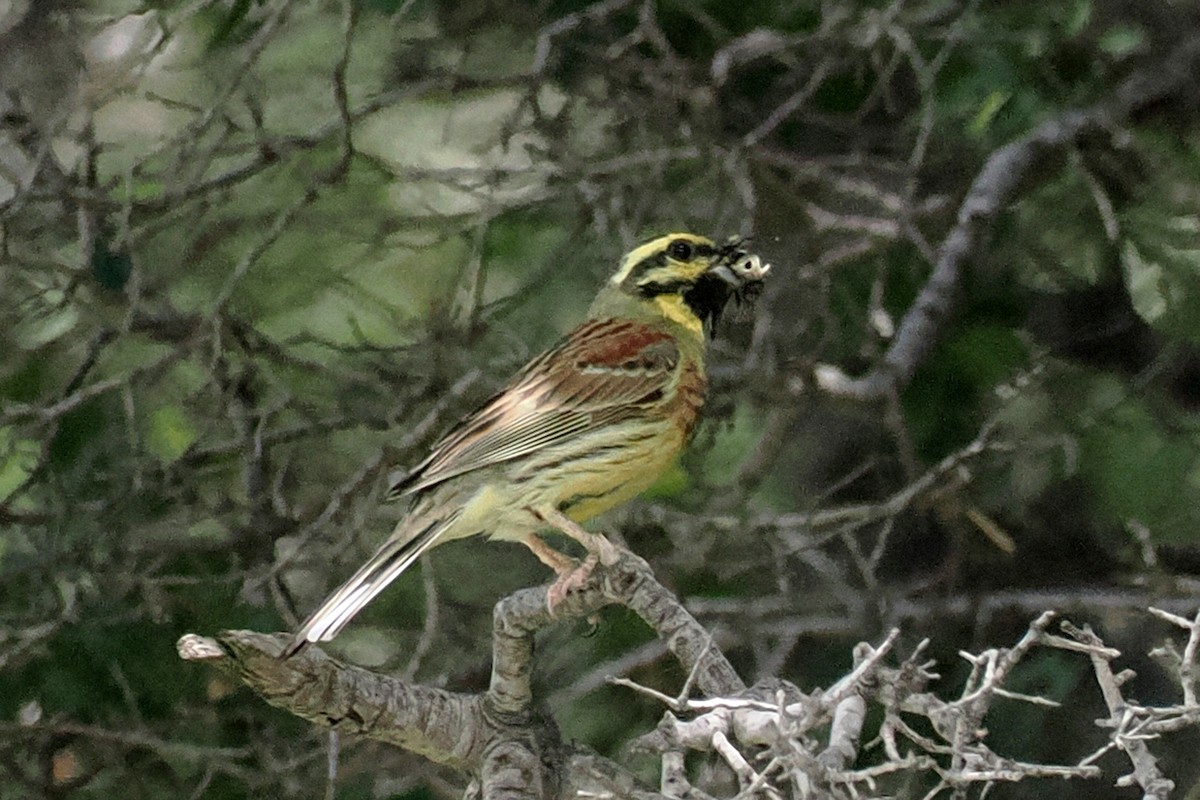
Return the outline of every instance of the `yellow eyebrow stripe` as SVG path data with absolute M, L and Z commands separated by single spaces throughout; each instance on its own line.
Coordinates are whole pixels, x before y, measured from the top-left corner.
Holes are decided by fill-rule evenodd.
M 610 282 L 619 285 L 628 277 L 634 268 L 643 261 L 665 251 L 670 242 L 681 239 L 691 242 L 698 246 L 715 247 L 712 241 L 705 237 L 687 233 L 673 233 L 657 238 L 639 246 L 628 253 L 624 258 L 616 274 L 611 278 Z

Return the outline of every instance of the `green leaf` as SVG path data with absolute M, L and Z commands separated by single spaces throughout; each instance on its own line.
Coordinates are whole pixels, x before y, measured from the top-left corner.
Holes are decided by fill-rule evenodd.
M 1111 28 L 1100 37 L 1098 44 L 1101 50 L 1119 58 L 1127 56 L 1144 48 L 1146 41 L 1146 32 L 1140 28 L 1126 25 L 1119 25 Z
M 233 0 L 232 6 L 227 13 L 222 14 L 218 12 L 217 21 L 209 37 L 208 48 L 213 49 L 247 38 L 244 24 L 252 4 L 252 0 Z M 253 3 L 257 5 L 257 0 Z
M 1121 263 L 1127 288 L 1134 308 L 1141 318 L 1158 330 L 1172 336 L 1182 336 L 1194 342 L 1200 342 L 1200 250 L 1197 246 L 1197 232 L 1200 228 L 1200 219 L 1194 215 L 1165 213 L 1160 205 L 1148 202 L 1146 206 L 1129 215 L 1126 227 L 1128 238 L 1121 250 Z
M 12 428 L 0 429 L 0 502 L 4 502 L 28 477 L 37 464 L 40 447 L 35 439 L 17 439 Z
M 24 350 L 37 350 L 64 337 L 73 331 L 80 320 L 80 313 L 78 307 L 67 303 L 63 291 L 51 288 L 44 293 L 45 308 L 30 314 L 17 321 L 15 329 L 16 344 Z
M 1092 16 L 1092 4 L 1091 0 L 1078 0 L 1065 27 L 1068 36 L 1073 37 L 1078 36 L 1084 29 L 1090 21 Z
M 1136 520 L 1146 525 L 1159 541 L 1195 541 L 1196 508 L 1200 506 L 1200 495 L 1187 479 L 1200 465 L 1190 438 L 1165 429 L 1152 413 L 1146 402 L 1126 396 L 1113 407 L 1114 391 L 1124 394 L 1116 381 L 1098 381 L 1088 403 L 1094 410 L 1096 421 L 1083 432 L 1081 466 L 1090 483 L 1094 487 L 1103 508 L 1120 522 Z
M 1013 96 L 1011 92 L 1000 90 L 994 90 L 985 98 L 978 111 L 967 127 L 967 132 L 972 136 L 978 138 L 983 136 L 987 131 L 995 117 Z
M 668 468 L 642 496 L 647 499 L 668 500 L 679 498 L 690 485 L 690 480 L 687 472 L 677 460 Z
M 155 180 L 141 180 L 133 182 L 131 196 L 134 201 L 146 201 L 158 198 L 165 192 L 165 186 L 163 182 Z
M 197 433 L 191 421 L 184 410 L 177 406 L 169 405 L 158 408 L 151 414 L 146 435 L 146 448 L 164 464 L 170 463 L 182 456 L 197 438 Z
M 764 418 L 760 410 L 752 407 L 748 404 L 740 404 L 730 418 L 712 431 L 712 448 L 704 462 L 704 476 L 709 485 L 726 485 L 735 479 L 742 464 L 752 451 L 763 430 Z
M 946 343 L 945 356 L 958 376 L 986 392 L 996 384 L 1011 377 L 1014 371 L 1026 362 L 1028 355 L 1026 346 L 1018 335 L 1009 327 L 984 321 L 965 327 Z
M 1164 272 L 1161 264 L 1144 258 L 1136 245 L 1132 242 L 1127 242 L 1122 253 L 1122 264 L 1125 270 L 1127 287 L 1135 310 L 1147 323 L 1155 323 L 1167 312 L 1168 306 Z

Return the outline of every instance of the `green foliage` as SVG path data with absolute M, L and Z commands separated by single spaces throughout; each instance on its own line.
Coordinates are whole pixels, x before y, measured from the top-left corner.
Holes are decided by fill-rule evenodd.
M 1200 518 L 1200 486 L 1196 479 L 1200 472 L 1200 449 L 1197 445 L 1195 426 L 1181 430 L 1163 418 L 1163 408 L 1156 414 L 1151 401 L 1126 395 L 1123 387 L 1111 380 L 1100 379 L 1096 381 L 1081 410 L 1081 416 L 1095 421 L 1082 431 L 1080 459 L 1083 471 L 1097 491 L 1103 505 L 1103 511 L 1119 520 L 1141 522 L 1152 531 L 1157 541 L 1168 543 L 1194 543 Z
M 249 18 L 251 10 L 264 5 L 263 0 L 232 0 L 227 4 L 211 4 L 204 9 L 202 18 L 209 27 L 207 46 L 214 50 L 244 43 L 251 37 L 258 28 L 258 23 Z
M 988 400 L 996 385 L 1012 377 L 1027 364 L 1027 351 L 1019 336 L 1010 328 L 1003 327 L 986 318 L 977 320 L 967 317 L 962 325 L 938 351 L 918 375 L 904 398 L 911 433 L 923 456 L 931 460 L 951 449 L 961 446 L 974 437 L 980 423 L 979 412 L 989 405 Z
M 16 438 L 16 433 L 12 428 L 0 429 L 0 502 L 4 501 L 30 477 L 37 463 L 40 448 L 35 440 Z
M 1131 210 L 1126 222 L 1128 233 L 1120 254 L 1121 266 L 1134 310 L 1147 323 L 1165 334 L 1200 345 L 1200 217 L 1186 209 L 1193 208 L 1193 197 L 1164 208 L 1161 202 L 1152 199 Z
M 148 450 L 163 463 L 170 463 L 182 456 L 197 439 L 197 431 L 184 410 L 177 406 L 165 405 L 154 410 L 149 417 L 145 436 Z

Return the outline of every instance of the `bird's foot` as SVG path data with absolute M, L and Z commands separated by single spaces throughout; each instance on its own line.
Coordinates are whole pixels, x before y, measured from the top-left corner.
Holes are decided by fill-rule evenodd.
M 594 541 L 600 564 L 606 567 L 610 567 L 616 564 L 621 558 L 621 553 L 619 548 L 601 534 L 594 534 Z
M 551 616 L 555 616 L 555 609 L 566 597 L 570 592 L 578 590 L 584 586 L 591 575 L 600 559 L 596 553 L 590 553 L 587 557 L 572 568 L 559 573 L 558 578 L 548 587 L 546 596 L 547 610 Z
M 556 606 L 571 592 L 582 588 L 598 564 L 607 567 L 615 565 L 621 559 L 621 550 L 604 536 L 589 532 L 554 507 L 530 508 L 529 512 L 538 520 L 580 543 L 587 550 L 587 556 L 581 563 L 556 551 L 534 534 L 527 536 L 524 542 L 542 562 L 555 571 L 558 577 L 547 591 L 547 610 L 554 616 Z

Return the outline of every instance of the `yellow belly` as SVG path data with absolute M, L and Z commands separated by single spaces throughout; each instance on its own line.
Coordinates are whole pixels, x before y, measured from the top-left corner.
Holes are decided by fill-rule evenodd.
M 553 504 L 577 522 L 582 522 L 630 500 L 647 490 L 674 462 L 684 443 L 683 434 L 674 426 L 666 425 L 659 434 L 616 451 L 585 460 L 577 466 L 575 475 L 564 479 L 551 486 Z
M 552 506 L 579 523 L 632 499 L 650 487 L 673 462 L 685 443 L 685 434 L 670 422 L 655 420 L 617 431 L 601 430 L 557 448 L 549 448 L 530 459 L 500 467 L 473 487 L 452 480 L 434 490 L 439 497 L 433 504 L 461 505 L 461 512 L 456 522 L 442 533 L 443 541 L 482 533 L 504 540 L 521 540 L 540 527 L 528 509 Z

